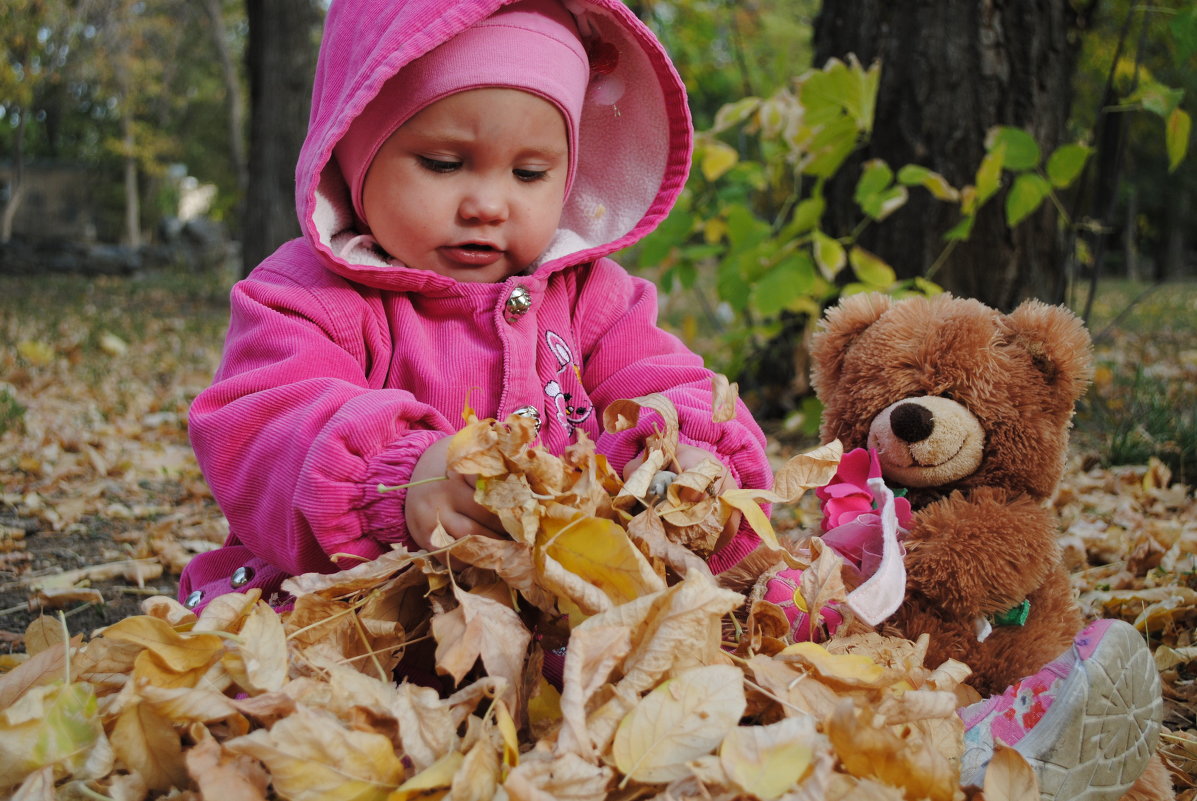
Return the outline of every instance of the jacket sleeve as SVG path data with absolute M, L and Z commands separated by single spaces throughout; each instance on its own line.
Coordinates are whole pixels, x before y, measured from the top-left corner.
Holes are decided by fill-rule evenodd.
M 670 399 L 678 410 L 680 442 L 708 449 L 723 462 L 741 488 L 766 489 L 772 485 L 772 472 L 766 456 L 764 434 L 745 405 L 738 400 L 736 418 L 723 424 L 712 421 L 713 373 L 704 366 L 701 358 L 657 324 L 657 294 L 651 282 L 629 275 L 611 260 L 601 260 L 581 280 L 575 318 L 584 355 L 583 380 L 593 403 L 600 411 L 613 401 L 658 392 Z M 632 429 L 614 434 L 600 433 L 597 445 L 618 472 L 643 449 L 645 439 L 661 421 L 655 413 L 647 413 Z M 714 573 L 731 566 L 756 546 L 758 540 L 749 528 L 742 527 L 740 534 L 710 559 Z
M 231 296 L 231 324 L 215 382 L 197 397 L 190 411 L 190 434 L 199 464 L 230 525 L 230 541 L 238 541 L 256 555 L 292 574 L 351 566 L 358 559 L 332 560 L 335 553 L 369 560 L 389 549 L 387 542 L 410 542 L 403 519 L 404 491 L 379 494 L 377 486 L 407 483 L 418 458 L 429 444 L 454 430 L 443 416 L 405 390 L 381 388 L 389 362 L 390 340 L 376 304 L 369 295 L 330 275 L 317 292 L 286 275 L 260 268 L 235 287 Z

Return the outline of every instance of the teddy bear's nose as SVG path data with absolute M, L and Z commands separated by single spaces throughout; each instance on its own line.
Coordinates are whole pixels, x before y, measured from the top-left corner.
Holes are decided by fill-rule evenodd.
M 932 412 L 921 404 L 910 402 L 898 405 L 890 413 L 890 426 L 893 433 L 908 443 L 915 443 L 927 439 L 934 430 L 934 418 Z

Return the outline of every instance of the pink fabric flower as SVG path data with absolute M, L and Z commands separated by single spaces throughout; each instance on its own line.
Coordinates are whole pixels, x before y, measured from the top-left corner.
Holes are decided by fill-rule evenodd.
M 836 474 L 828 485 L 816 489 L 816 495 L 820 501 L 823 513 L 822 529 L 826 532 L 854 521 L 862 515 L 875 513 L 873 494 L 867 483 L 870 478 L 882 477 L 880 464 L 876 451 L 857 448 L 845 454 L 841 460 Z M 912 517 L 911 505 L 905 497 L 895 497 L 895 509 L 900 527 L 908 528 Z

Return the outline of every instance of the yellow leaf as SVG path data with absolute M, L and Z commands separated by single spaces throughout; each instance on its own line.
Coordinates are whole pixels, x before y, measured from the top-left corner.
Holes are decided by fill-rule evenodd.
M 891 677 L 888 671 L 867 656 L 858 654 L 832 654 L 820 644 L 809 642 L 800 642 L 788 646 L 779 652 L 779 656 L 796 660 L 812 668 L 822 677 L 853 687 L 877 687 L 887 685 Z
M 550 519 L 543 520 L 540 548 L 567 570 L 599 588 L 615 604 L 623 603 L 664 588 L 664 584 L 629 538 L 625 530 L 611 520 L 591 517 L 562 521 Z
M 701 159 L 701 169 L 704 176 L 708 181 L 715 181 L 735 165 L 739 159 L 738 151 L 721 141 L 710 139 L 703 144 Z
M 430 766 L 406 781 L 387 796 L 387 801 L 406 801 L 410 799 L 426 797 L 432 791 L 446 789 L 452 784 L 454 776 L 463 763 L 464 757 L 460 752 L 451 751 Z
M 111 754 L 97 709 L 97 700 L 90 686 L 83 683 L 61 684 L 33 687 L 0 713 L 0 790 L 19 784 L 29 775 L 45 767 L 52 767 L 62 775 L 72 775 L 84 779 L 105 776 L 112 768 Z
M 986 769 L 983 788 L 985 801 L 1038 801 L 1040 795 L 1037 778 L 1032 768 L 1022 755 L 1012 748 L 997 743 L 994 755 Z
M 503 763 L 510 768 L 519 764 L 519 744 L 517 727 L 506 705 L 502 700 L 498 699 L 495 706 L 495 718 L 497 727 L 503 741 Z
M 812 764 L 817 735 L 813 716 L 786 717 L 774 724 L 736 727 L 725 738 L 719 752 L 720 760 L 727 775 L 746 793 L 766 801 L 777 798 L 789 791 L 805 776 Z
M 111 734 L 112 745 L 116 754 L 123 763 L 141 775 L 150 789 L 167 790 L 173 787 L 186 786 L 187 773 L 183 757 L 180 734 L 174 729 L 171 721 L 146 704 L 136 702 L 124 708 L 118 718 Z
M 104 630 L 103 636 L 107 639 L 135 643 L 151 651 L 165 670 L 180 673 L 205 668 L 215 660 L 223 648 L 223 641 L 219 636 L 211 634 L 179 633 L 163 620 L 145 615 L 140 615 L 123 619 Z
M 756 534 L 765 542 L 775 549 L 782 548 L 771 523 L 758 503 L 758 499 L 762 499 L 762 491 L 750 489 L 733 489 L 722 493 L 719 497 L 720 501 L 741 512 Z
M 18 343 L 17 350 L 22 357 L 34 367 L 43 367 L 53 363 L 56 354 L 53 347 L 45 342 L 26 340 Z
M 403 765 L 388 737 L 373 732 L 351 730 L 330 714 L 318 712 L 304 706 L 297 706 L 294 713 L 278 721 L 269 731 L 261 729 L 226 742 L 225 746 L 229 751 L 254 757 L 265 764 L 277 795 L 289 801 L 384 801 L 399 785 L 405 774 Z
M 737 724 L 746 706 L 742 683 L 743 675 L 739 669 L 728 665 L 712 665 L 692 669 L 664 682 L 641 700 L 621 721 L 612 744 L 612 754 L 618 768 L 627 776 L 638 781 L 664 783 L 690 775 L 686 763 L 713 751 Z
M 288 660 L 287 643 L 282 623 L 277 613 L 264 602 L 259 602 L 250 614 L 241 630 L 242 643 L 239 651 L 244 661 L 246 676 L 250 685 L 244 688 L 252 693 L 268 692 L 280 689 L 287 680 Z

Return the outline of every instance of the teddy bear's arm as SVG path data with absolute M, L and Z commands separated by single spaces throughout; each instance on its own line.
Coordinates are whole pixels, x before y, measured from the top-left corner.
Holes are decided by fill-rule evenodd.
M 1025 600 L 1059 563 L 1056 517 L 1034 499 L 995 488 L 979 488 L 966 497 L 959 491 L 918 511 L 907 541 L 908 589 L 914 594 L 923 596 L 945 612 L 966 619 L 1003 613 Z

